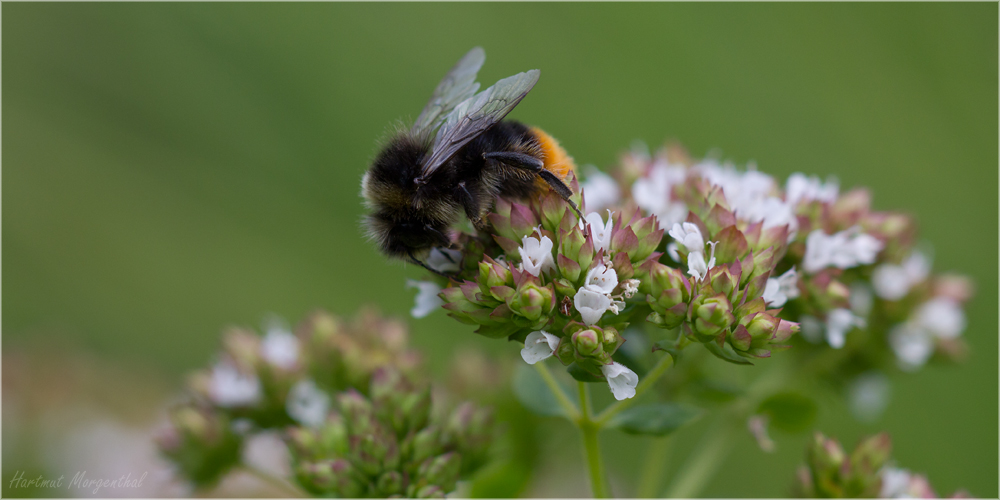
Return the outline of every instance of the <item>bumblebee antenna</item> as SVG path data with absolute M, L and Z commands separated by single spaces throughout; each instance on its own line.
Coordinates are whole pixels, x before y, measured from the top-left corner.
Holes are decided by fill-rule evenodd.
M 431 272 L 435 274 L 449 279 L 453 279 L 453 276 L 446 274 L 431 267 L 425 263 L 418 259 L 413 255 L 412 251 L 408 251 L 407 254 L 412 263 L 416 264 Z

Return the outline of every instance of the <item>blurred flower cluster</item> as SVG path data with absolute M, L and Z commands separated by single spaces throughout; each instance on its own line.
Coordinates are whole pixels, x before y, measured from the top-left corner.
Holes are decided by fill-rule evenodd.
M 816 433 L 806 452 L 806 464 L 798 469 L 798 480 L 794 489 L 796 496 L 810 498 L 937 498 L 926 477 L 894 466 L 891 462 L 891 440 L 887 434 L 882 433 L 862 439 L 852 452 L 848 455 L 837 440 Z M 951 498 L 968 497 L 964 492 L 957 492 Z
M 322 312 L 313 313 L 294 332 L 278 319 L 267 321 L 264 335 L 238 328 L 225 332 L 221 356 L 211 369 L 200 371 L 190 376 L 186 401 L 170 409 L 170 423 L 156 439 L 162 453 L 174 463 L 180 475 L 199 487 L 212 486 L 229 471 L 253 467 L 241 462 L 242 448 L 253 436 L 279 431 L 291 457 L 291 478 L 273 478 L 278 481 L 294 480 L 304 491 L 318 496 L 365 497 L 442 497 L 484 463 L 492 435 L 492 413 L 466 402 L 452 409 L 432 404 L 431 390 L 420 368 L 418 355 L 407 346 L 407 331 L 401 323 L 383 318 L 368 310 L 349 323 Z

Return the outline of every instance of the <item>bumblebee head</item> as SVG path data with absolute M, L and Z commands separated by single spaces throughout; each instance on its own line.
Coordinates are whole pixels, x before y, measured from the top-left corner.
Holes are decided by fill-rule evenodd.
M 365 220 L 369 236 L 376 244 L 383 253 L 392 257 L 403 258 L 417 254 L 422 254 L 431 248 L 436 246 L 445 247 L 449 246 L 448 225 L 424 218 L 416 213 L 403 215 L 381 210 L 368 215 Z
M 434 190 L 423 189 L 414 181 L 419 173 L 419 161 L 425 150 L 425 145 L 405 135 L 401 135 L 392 140 L 378 155 L 363 178 L 361 192 L 370 211 L 364 220 L 369 238 L 375 242 L 383 253 L 393 257 L 404 258 L 412 254 L 422 253 L 433 246 L 449 246 L 448 227 L 458 218 L 458 205 Z

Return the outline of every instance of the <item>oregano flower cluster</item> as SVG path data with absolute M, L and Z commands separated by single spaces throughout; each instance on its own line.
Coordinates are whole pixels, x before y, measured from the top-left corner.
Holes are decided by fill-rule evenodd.
M 363 497 L 442 497 L 455 489 L 457 480 L 467 477 L 484 464 L 493 435 L 491 412 L 466 402 L 454 408 L 435 407 L 417 352 L 408 347 L 406 326 L 366 310 L 350 323 L 323 312 L 314 313 L 293 332 L 280 321 L 269 321 L 262 336 L 248 329 L 235 328 L 226 332 L 219 361 L 210 369 L 193 373 L 185 400 L 170 410 L 170 423 L 156 439 L 162 454 L 176 465 L 178 474 L 196 487 L 212 486 L 229 472 L 246 466 L 241 463 L 243 444 L 258 433 L 280 431 L 290 452 L 292 477 L 277 479 L 294 482 L 301 489 L 316 496 Z

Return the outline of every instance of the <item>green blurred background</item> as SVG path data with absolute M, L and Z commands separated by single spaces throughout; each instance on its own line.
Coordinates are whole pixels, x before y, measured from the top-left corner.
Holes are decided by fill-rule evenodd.
M 62 4 L 5 4 L 2 8 L 3 104 L 3 349 L 71 347 L 105 362 L 156 373 L 179 391 L 182 372 L 209 362 L 225 324 L 257 325 L 267 311 L 295 320 L 317 306 L 345 315 L 370 302 L 393 314 L 407 315 L 414 292 L 403 288 L 404 278 L 421 276 L 420 270 L 385 261 L 360 235 L 359 178 L 392 122 L 415 118 L 442 74 L 470 47 L 482 44 L 489 57 L 479 79 L 486 84 L 531 67 L 542 69 L 542 80 L 511 116 L 544 127 L 581 163 L 607 168 L 635 138 L 656 146 L 667 138 L 679 140 L 698 156 L 715 149 L 739 163 L 751 160 L 780 179 L 795 171 L 840 177 L 842 186 L 870 186 L 877 209 L 901 209 L 917 215 L 924 238 L 935 245 L 935 268 L 972 275 L 979 293 L 968 309 L 970 358 L 964 367 L 928 367 L 914 375 L 894 376 L 894 397 L 881 422 L 857 424 L 841 404 L 826 404 L 816 426 L 852 445 L 861 434 L 884 428 L 893 434 L 900 464 L 928 475 L 940 493 L 964 487 L 977 496 L 998 496 L 997 191 L 997 4 Z M 747 435 L 705 493 L 712 496 L 786 496 L 807 436 L 778 436 L 778 453 L 764 457 Z M 415 342 L 441 367 L 456 346 L 472 342 L 516 356 L 516 346 L 478 340 L 470 330 L 439 313 L 412 323 Z M 607 437 L 610 471 L 625 477 L 638 466 L 637 439 Z M 698 431 L 678 436 L 679 455 L 695 444 Z M 576 444 L 565 450 L 570 467 L 582 464 Z M 5 449 L 3 479 L 19 466 Z M 19 430 L 4 427 L 4 441 Z

